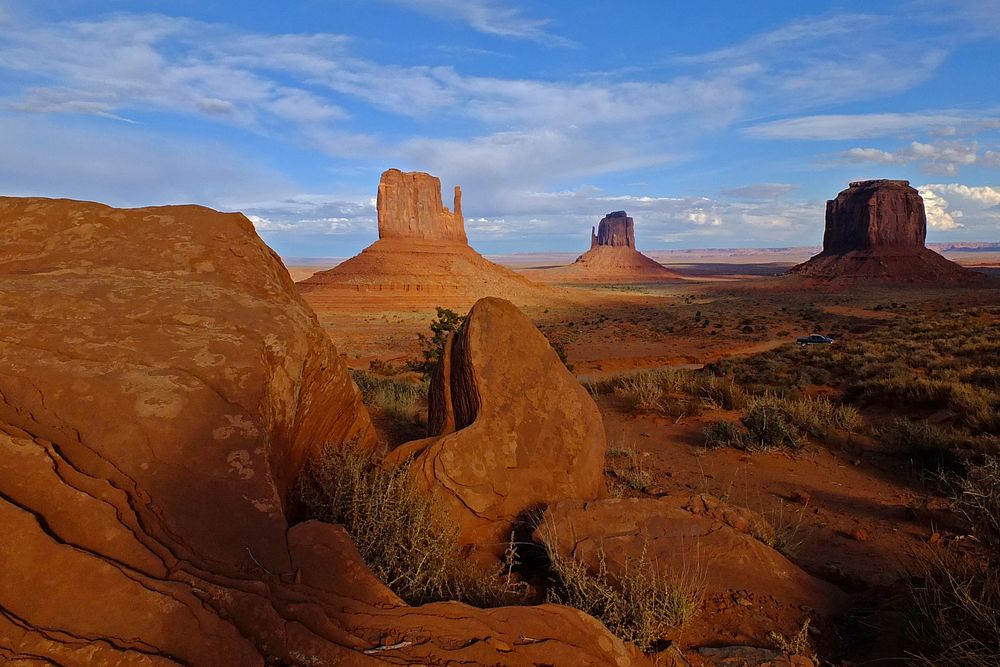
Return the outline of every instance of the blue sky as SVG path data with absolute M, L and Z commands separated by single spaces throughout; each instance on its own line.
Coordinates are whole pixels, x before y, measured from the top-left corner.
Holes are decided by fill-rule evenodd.
M 590 227 L 607 211 L 625 208 L 636 220 L 638 246 L 647 249 L 811 245 L 821 243 L 824 202 L 856 178 L 908 178 L 926 197 L 932 241 L 1000 241 L 1000 0 L 914 0 L 907 2 L 622 2 L 475 0 L 306 0 L 295 2 L 0 0 L 0 194 L 85 198 L 122 206 L 193 202 L 249 214 L 265 240 L 285 257 L 350 256 L 376 238 L 374 197 L 380 172 L 390 166 L 440 175 L 446 190 L 460 183 L 470 242 L 484 253 L 575 251 L 588 247 Z

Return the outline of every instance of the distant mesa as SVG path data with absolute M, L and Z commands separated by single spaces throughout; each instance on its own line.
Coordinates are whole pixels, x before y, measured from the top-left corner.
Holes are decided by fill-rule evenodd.
M 888 283 L 911 284 L 954 284 L 982 282 L 985 276 L 948 260 L 925 246 L 927 220 L 923 201 L 919 193 L 904 180 L 879 179 L 853 182 L 834 199 L 827 201 L 823 249 L 821 253 L 789 270 L 791 275 L 804 277 L 820 284 Z
M 569 265 L 548 269 L 526 272 L 530 277 L 549 282 L 582 283 L 636 283 L 683 280 L 682 276 L 636 250 L 635 243 L 634 220 L 624 211 L 614 211 L 604 216 L 591 234 L 591 248 Z
M 505 268 L 488 261 L 468 245 L 462 210 L 462 195 L 460 187 L 455 187 L 453 211 L 443 205 L 439 178 L 426 173 L 389 169 L 380 176 L 377 204 L 379 240 L 354 257 L 331 269 L 317 273 L 298 284 L 306 299 L 319 308 L 327 298 L 342 304 L 349 302 L 354 295 L 359 305 L 380 297 L 403 299 L 434 305 L 441 303 L 471 303 L 482 297 L 493 296 L 520 301 L 536 301 L 550 294 L 551 290 Z

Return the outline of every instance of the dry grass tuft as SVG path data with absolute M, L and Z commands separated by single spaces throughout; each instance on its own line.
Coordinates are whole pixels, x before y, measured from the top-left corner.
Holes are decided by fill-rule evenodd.
M 928 549 L 923 556 L 924 571 L 910 590 L 916 612 L 912 623 L 914 636 L 920 649 L 916 658 L 924 665 L 946 667 L 990 667 L 1000 664 L 1000 458 L 988 457 L 985 462 L 972 468 L 963 479 L 951 480 L 959 486 L 955 499 L 957 510 L 968 520 L 982 548 L 978 550 L 960 551 L 940 546 Z
M 801 531 L 805 508 L 799 508 L 797 512 L 785 508 L 785 503 L 781 502 L 777 511 L 756 514 L 760 518 L 750 523 L 749 534 L 759 541 L 789 558 L 794 557 L 803 542 Z
M 925 570 L 920 582 L 911 587 L 916 613 L 913 623 L 913 634 L 920 648 L 917 660 L 928 667 L 994 667 L 1000 663 L 1000 574 L 995 563 L 985 562 L 969 555 L 950 552 L 945 549 L 935 549 L 928 552 L 924 558 Z
M 787 638 L 782 634 L 777 632 L 771 632 L 768 637 L 773 643 L 776 648 L 791 656 L 802 656 L 807 658 L 818 665 L 820 661 L 811 643 L 809 636 L 809 627 L 812 619 L 806 618 L 798 632 L 794 636 Z
M 701 603 L 701 593 L 691 576 L 674 576 L 650 560 L 645 548 L 638 558 L 627 559 L 620 577 L 609 573 L 605 552 L 601 551 L 596 572 L 574 558 L 562 556 L 553 549 L 547 548 L 548 554 L 556 582 L 547 593 L 548 601 L 574 607 L 600 620 L 612 633 L 644 650 L 649 650 L 657 640 L 661 639 L 667 629 L 680 627 L 695 615 Z
M 409 479 L 407 466 L 384 467 L 374 454 L 349 446 L 342 448 L 329 447 L 303 469 L 297 484 L 297 494 L 306 518 L 342 524 L 352 538 L 366 564 L 392 590 L 411 605 L 443 600 L 458 600 L 482 606 L 490 606 L 508 601 L 510 590 L 508 580 L 479 571 L 459 551 L 457 530 L 444 510 L 430 498 L 414 489 Z

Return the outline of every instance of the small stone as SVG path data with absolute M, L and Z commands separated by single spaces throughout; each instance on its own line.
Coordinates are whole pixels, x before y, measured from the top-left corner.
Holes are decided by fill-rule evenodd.
M 811 500 L 811 495 L 806 491 L 801 489 L 797 489 L 791 492 L 791 500 L 795 502 L 799 503 L 803 505 L 808 505 Z
M 859 542 L 866 542 L 870 540 L 870 536 L 867 530 L 863 528 L 859 527 L 853 530 L 850 535 L 855 540 Z

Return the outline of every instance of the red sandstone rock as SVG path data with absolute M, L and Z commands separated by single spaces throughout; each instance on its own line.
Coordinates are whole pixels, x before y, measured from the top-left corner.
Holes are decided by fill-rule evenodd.
M 608 214 L 600 221 L 597 233 L 592 232 L 592 247 L 607 246 L 635 248 L 634 220 L 626 215 L 625 211 L 616 211 Z
M 354 257 L 329 270 L 319 272 L 299 283 L 300 290 L 309 302 L 322 306 L 326 299 L 334 299 L 341 305 L 354 297 L 362 306 L 380 298 L 397 302 L 401 298 L 414 299 L 431 305 L 460 304 L 466 307 L 479 298 L 492 295 L 524 302 L 551 299 L 552 291 L 510 270 L 488 261 L 468 245 L 461 210 L 461 190 L 455 187 L 455 213 L 442 206 L 439 179 L 421 172 L 406 173 L 391 169 L 382 174 L 378 195 L 379 240 Z
M 438 178 L 422 172 L 402 172 L 397 169 L 389 169 L 382 174 L 378 188 L 377 206 L 379 239 L 400 238 L 454 242 L 467 244 L 461 205 L 461 189 L 456 185 L 454 193 L 454 213 L 442 205 L 441 186 Z
M 790 273 L 826 284 L 852 284 L 857 282 L 947 284 L 982 282 L 986 277 L 950 261 L 925 247 L 927 221 L 923 201 L 918 192 L 904 180 L 871 180 L 853 182 L 833 200 L 827 202 L 823 251 L 806 262 L 790 269 Z
M 608 214 L 600 221 L 596 235 L 592 228 L 591 249 L 579 257 L 571 265 L 549 269 L 526 272 L 530 277 L 547 282 L 560 283 L 636 283 L 683 280 L 681 276 L 635 250 L 634 220 L 623 211 L 617 211 Z
M 741 602 L 725 614 L 712 614 L 709 628 L 698 628 L 697 620 L 683 631 L 687 644 L 716 643 L 721 636 L 751 643 L 765 640 L 772 630 L 792 635 L 802 626 L 802 608 L 811 608 L 821 618 L 829 618 L 843 609 L 847 598 L 838 589 L 803 572 L 779 553 L 749 535 L 751 513 L 705 497 L 674 496 L 655 499 L 608 499 L 589 502 L 570 500 L 550 505 L 534 537 L 566 557 L 571 555 L 590 568 L 597 569 L 602 553 L 611 576 L 623 573 L 627 559 L 637 563 L 641 555 L 691 585 L 702 587 L 707 600 L 727 598 L 738 592 Z
M 855 250 L 871 250 L 879 248 L 923 248 L 926 235 L 926 216 L 922 199 L 917 190 L 909 186 L 909 182 L 901 180 L 872 180 L 853 182 L 833 200 L 827 201 L 826 218 L 827 222 L 824 237 L 824 253 L 843 253 Z
M 372 428 L 357 392 L 327 335 L 299 296 L 278 257 L 260 241 L 246 217 L 190 206 L 120 210 L 84 201 L 2 198 L 0 202 L 0 456 L 0 524 L 5 530 L 0 546 L 0 663 L 51 662 L 66 665 L 142 665 L 385 664 L 645 664 L 590 617 L 563 607 L 478 610 L 453 602 L 410 609 L 371 575 L 341 527 L 314 522 L 288 527 L 286 496 L 303 460 L 324 445 L 372 441 Z
M 590 395 L 565 368 L 545 338 L 517 308 L 502 299 L 488 298 L 476 302 L 462 328 L 450 338 L 445 353 L 432 378 L 429 400 L 429 438 L 407 444 L 394 451 L 388 461 L 397 463 L 415 455 L 411 470 L 418 485 L 442 497 L 450 506 L 465 544 L 480 544 L 489 552 L 508 541 L 512 521 L 522 512 L 539 504 L 571 498 L 592 499 L 604 495 L 603 470 L 606 444 L 602 418 Z

